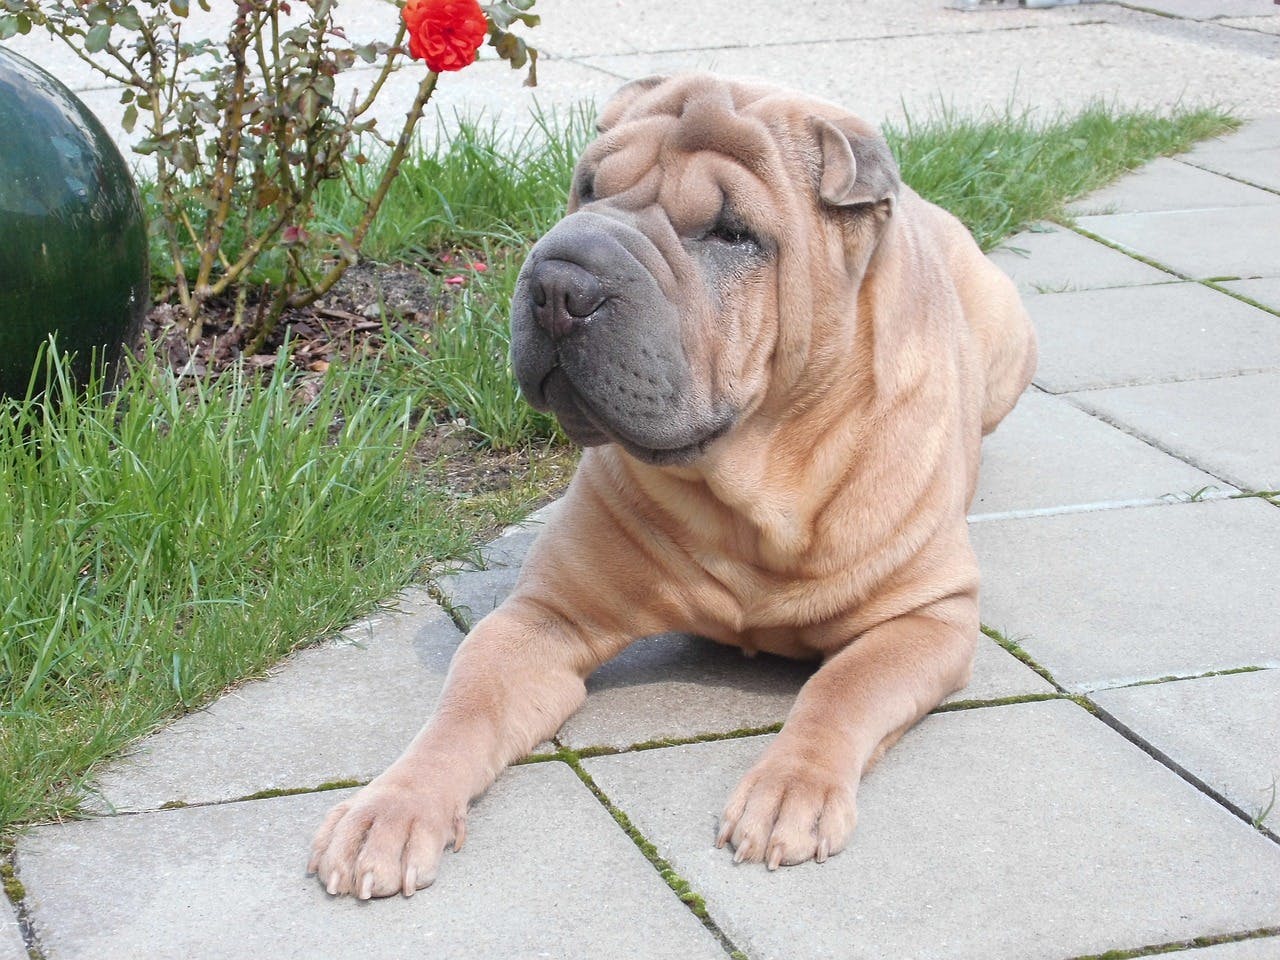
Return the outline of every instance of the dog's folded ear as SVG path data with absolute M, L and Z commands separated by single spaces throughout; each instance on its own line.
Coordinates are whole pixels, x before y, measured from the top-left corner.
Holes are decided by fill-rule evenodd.
M 670 78 L 665 75 L 654 75 L 627 82 L 611 95 L 600 112 L 596 125 L 596 133 L 604 133 L 617 124 L 631 105 L 644 94 L 663 84 Z
M 844 129 L 827 119 L 815 117 L 812 124 L 821 150 L 819 194 L 823 202 L 843 208 L 877 203 L 890 209 L 901 183 L 898 167 L 885 141 L 879 135 L 855 128 L 851 123 Z

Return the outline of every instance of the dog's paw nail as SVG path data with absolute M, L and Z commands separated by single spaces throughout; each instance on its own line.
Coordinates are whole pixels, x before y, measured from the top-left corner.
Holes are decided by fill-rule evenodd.
M 829 858 L 830 852 L 830 845 L 828 840 L 824 838 L 820 840 L 816 851 L 815 858 L 818 863 L 823 863 Z
M 783 847 L 780 845 L 775 845 L 769 854 L 767 864 L 767 870 L 774 871 L 779 867 L 783 858 Z
M 455 835 L 452 847 L 455 853 L 461 850 L 465 841 L 466 835 L 466 820 L 465 813 L 455 816 L 453 825 Z
M 417 889 L 417 874 L 415 866 L 408 866 L 405 872 L 402 885 L 402 892 L 405 897 L 413 896 Z
M 747 847 L 745 843 L 738 846 L 734 853 L 733 862 L 736 864 L 743 862 L 747 857 Z
M 727 823 L 723 825 L 718 833 L 715 843 L 717 849 L 723 848 L 729 839 L 732 832 L 732 824 Z
M 374 876 L 371 871 L 365 873 L 362 880 L 359 891 L 359 899 L 366 900 L 371 898 L 373 889 Z
M 340 885 L 337 873 L 331 875 L 325 887 L 326 891 L 329 895 L 333 896 L 338 894 Z

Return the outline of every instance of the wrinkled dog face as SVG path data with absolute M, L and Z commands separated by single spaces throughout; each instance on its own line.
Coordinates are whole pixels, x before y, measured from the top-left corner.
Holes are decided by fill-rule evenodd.
M 534 407 L 555 413 L 570 438 L 585 447 L 615 441 L 637 458 L 653 464 L 688 464 L 759 405 L 770 383 L 770 364 L 779 346 L 779 265 L 798 244 L 795 224 L 816 221 L 825 228 L 799 245 L 823 244 L 834 252 L 822 258 L 840 269 L 850 229 L 827 209 L 854 195 L 855 146 L 827 122 L 779 108 L 779 91 L 700 77 L 642 80 L 623 88 L 605 108 L 600 125 L 603 134 L 587 150 L 576 168 L 568 215 L 534 246 L 521 272 L 512 305 L 512 363 L 523 394 Z M 810 149 L 784 149 L 799 137 Z M 863 162 L 862 179 L 877 165 Z M 896 190 L 895 170 L 887 183 Z

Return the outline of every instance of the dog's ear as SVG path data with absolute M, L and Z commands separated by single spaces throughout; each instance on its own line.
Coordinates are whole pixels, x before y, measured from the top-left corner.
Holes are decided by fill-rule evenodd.
M 884 139 L 876 135 L 849 125 L 844 130 L 831 121 L 818 117 L 813 122 L 821 153 L 819 196 L 825 203 L 840 207 L 848 207 L 872 204 L 883 205 L 888 211 L 896 197 L 901 183 L 898 167 Z
M 654 75 L 631 81 L 623 85 L 611 96 L 602 109 L 596 124 L 597 133 L 604 133 L 619 122 L 629 106 L 646 93 L 661 85 L 670 78 L 665 75 Z

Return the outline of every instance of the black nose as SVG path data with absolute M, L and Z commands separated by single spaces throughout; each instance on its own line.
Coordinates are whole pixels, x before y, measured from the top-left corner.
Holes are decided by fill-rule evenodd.
M 538 324 L 555 340 L 564 337 L 581 321 L 590 316 L 603 304 L 605 298 L 600 280 L 586 269 L 568 261 L 549 259 L 536 264 L 531 274 L 530 293 L 533 303 L 533 313 Z

